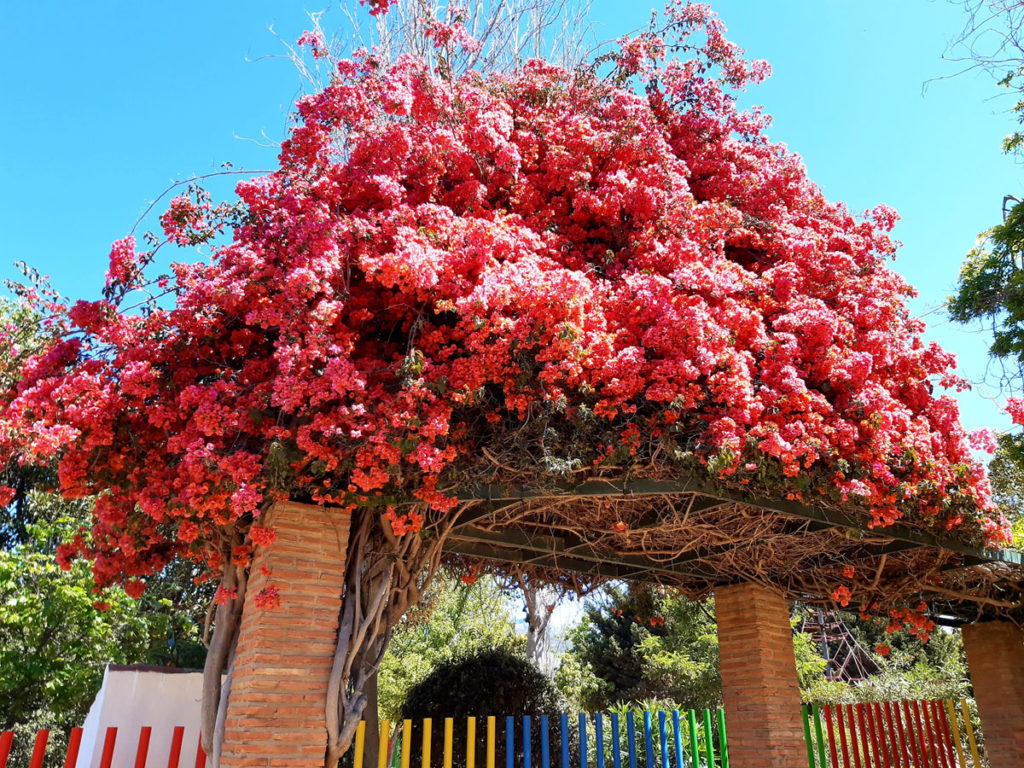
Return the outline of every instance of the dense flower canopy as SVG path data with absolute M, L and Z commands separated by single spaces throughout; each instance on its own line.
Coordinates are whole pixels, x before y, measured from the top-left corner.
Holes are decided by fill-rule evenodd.
M 96 495 L 95 528 L 76 548 L 95 559 L 97 579 L 132 585 L 177 554 L 201 555 L 220 527 L 253 517 L 283 495 L 340 505 L 377 502 L 397 535 L 420 527 L 423 511 L 451 509 L 455 486 L 508 470 L 531 478 L 700 471 L 715 482 L 857 510 L 875 526 L 905 520 L 979 543 L 1002 544 L 1008 535 L 950 398 L 932 387 L 956 385 L 951 356 L 920 338 L 924 326 L 905 307 L 912 290 L 888 266 L 895 213 L 883 205 L 859 218 L 822 196 L 796 155 L 766 139 L 763 115 L 738 110 L 731 92 L 768 75 L 766 64 L 745 61 L 707 7 L 671 4 L 665 30 L 624 39 L 602 66 L 569 72 L 536 60 L 511 74 L 456 74 L 409 57 L 387 66 L 367 52 L 342 62 L 328 87 L 299 101 L 297 125 L 282 146 L 279 171 L 238 185 L 238 206 L 213 206 L 202 194 L 177 198 L 162 219 L 167 240 L 188 246 L 233 229 L 209 262 L 177 263 L 171 279 L 148 284 L 132 238 L 114 244 L 105 300 L 71 305 L 61 333 L 43 353 L 31 356 L 2 400 L 0 448 L 11 462 L 58 462 L 64 495 Z M 171 291 L 174 307 L 129 310 L 140 289 Z M 455 33 L 436 36 L 440 45 L 458 45 Z M 273 533 L 255 526 L 261 544 Z

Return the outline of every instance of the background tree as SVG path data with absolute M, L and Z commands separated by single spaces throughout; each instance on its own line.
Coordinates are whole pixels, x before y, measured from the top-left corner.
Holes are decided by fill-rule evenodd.
M 19 738 L 14 739 L 21 749 L 30 749 L 35 728 L 48 728 L 54 730 L 54 744 L 48 750 L 56 757 L 70 728 L 81 724 L 98 689 L 107 663 L 133 663 L 145 659 L 151 642 L 151 625 L 140 614 L 137 603 L 118 589 L 106 589 L 95 595 L 91 570 L 86 563 L 75 563 L 68 573 L 56 566 L 55 544 L 75 532 L 83 519 L 80 503 L 77 516 L 67 514 L 67 503 L 43 494 L 31 494 L 29 506 L 49 507 L 39 521 L 24 523 L 20 542 L 0 550 L 0 730 L 17 729 Z
M 989 476 L 993 491 L 993 497 L 996 502 L 1012 521 L 1015 545 L 1019 547 L 1024 546 L 1024 465 L 1019 436 L 1001 436 L 998 447 L 989 465 Z
M 380 714 L 384 719 L 397 720 L 411 688 L 429 675 L 441 665 L 456 657 L 467 657 L 481 651 L 495 649 L 523 655 L 525 637 L 516 634 L 509 598 L 489 576 L 484 575 L 467 585 L 457 573 L 445 570 L 434 581 L 423 602 L 412 608 L 396 627 L 378 674 Z
M 563 655 L 556 679 L 564 696 L 581 708 L 592 711 L 648 701 L 661 701 L 683 709 L 720 706 L 721 688 L 718 658 L 718 642 L 713 599 L 697 602 L 642 585 L 627 587 L 612 585 L 605 589 L 600 598 L 589 600 L 579 623 L 566 636 L 571 646 Z
M 1024 383 L 1024 205 L 1021 190 L 1007 190 L 1001 221 L 979 235 L 978 243 L 968 254 L 960 270 L 956 293 L 947 300 L 947 308 L 951 319 L 962 324 L 981 324 L 991 332 L 990 359 L 992 364 L 987 374 L 992 374 L 1002 390 L 1012 395 L 1019 392 Z M 979 68 L 991 73 L 1011 101 L 1009 111 L 1019 125 L 1024 123 L 1024 3 L 1019 0 L 961 0 L 966 15 L 964 28 L 948 48 L 947 57 L 964 65 L 965 70 Z M 996 502 L 1010 516 L 1017 544 L 1024 531 L 1024 508 L 1021 503 L 1024 475 L 1024 436 L 1018 432 L 999 435 L 997 450 L 988 468 Z M 1019 162 L 1024 152 L 1024 134 L 1018 128 L 1003 139 L 1003 152 Z M 1016 423 L 1024 423 L 1024 415 L 1017 399 L 1011 397 L 1009 410 Z
M 456 723 L 465 723 L 466 717 L 476 717 L 480 722 L 489 715 L 515 716 L 519 724 L 522 716 L 558 715 L 564 708 L 554 684 L 531 662 L 524 657 L 521 649 L 493 648 L 455 656 L 440 664 L 428 675 L 411 688 L 402 708 L 402 716 L 413 720 L 413 746 L 422 743 L 422 719 L 433 717 L 435 724 L 442 724 L 445 717 L 453 717 Z M 464 764 L 467 745 L 464 727 L 454 728 L 452 753 L 456 764 Z M 434 726 L 431 754 L 443 755 L 444 729 Z M 478 738 L 475 747 L 477 765 L 483 765 L 486 758 L 484 741 Z M 532 754 L 539 755 L 541 748 L 540 728 L 533 730 Z M 517 739 L 515 749 L 516 763 L 522 763 L 522 739 Z M 556 727 L 555 738 L 560 738 Z

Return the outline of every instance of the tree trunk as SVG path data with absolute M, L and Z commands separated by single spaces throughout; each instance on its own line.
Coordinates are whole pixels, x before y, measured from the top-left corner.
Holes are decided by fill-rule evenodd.
M 526 648 L 526 657 L 540 669 L 544 670 L 543 663 L 549 648 L 548 629 L 552 612 L 547 609 L 545 598 L 553 600 L 558 599 L 553 596 L 545 596 L 544 587 L 527 578 L 521 578 L 520 584 L 524 597 L 527 617 Z
M 363 689 L 368 700 L 362 717 L 366 723 L 366 728 L 363 765 L 372 768 L 377 767 L 379 756 L 379 737 L 378 680 L 378 673 L 374 672 L 372 676 L 368 678 Z

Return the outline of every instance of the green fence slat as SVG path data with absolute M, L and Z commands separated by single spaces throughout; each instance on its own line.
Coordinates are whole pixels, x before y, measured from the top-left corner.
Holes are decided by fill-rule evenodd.
M 700 765 L 700 756 L 697 729 L 696 714 L 694 709 L 689 709 L 687 715 L 688 725 L 689 727 L 690 749 L 692 764 L 695 768 Z
M 822 768 L 826 768 L 827 764 L 824 738 L 820 714 L 820 708 L 817 704 L 813 704 L 812 708 L 817 746 L 818 748 L 819 764 Z
M 802 720 L 804 731 L 808 760 L 809 768 L 816 768 L 815 763 L 814 750 L 811 735 L 811 731 L 807 705 L 802 704 L 801 707 Z
M 720 746 L 720 754 L 721 768 L 729 768 L 729 760 L 724 709 L 717 709 Z
M 708 768 L 714 768 L 715 764 L 713 742 L 713 733 L 710 709 L 703 709 L 703 719 L 705 743 L 705 750 L 707 758 L 707 762 Z

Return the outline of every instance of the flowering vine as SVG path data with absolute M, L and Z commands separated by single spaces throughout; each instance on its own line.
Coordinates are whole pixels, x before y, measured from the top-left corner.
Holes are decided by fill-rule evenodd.
M 884 205 L 858 216 L 823 196 L 796 155 L 765 137 L 766 115 L 737 109 L 734 92 L 767 77 L 768 66 L 746 60 L 708 7 L 672 1 L 663 28 L 628 37 L 596 67 L 570 72 L 536 59 L 514 73 L 457 75 L 408 56 L 389 66 L 367 51 L 341 62 L 329 86 L 296 102 L 296 124 L 281 148 L 279 170 L 237 185 L 238 204 L 216 206 L 200 191 L 174 199 L 161 219 L 163 242 L 181 246 L 213 243 L 212 259 L 175 263 L 168 277 L 147 277 L 153 254 L 128 237 L 113 244 L 104 299 L 71 303 L 36 297 L 36 306 L 55 321 L 53 337 L 0 393 L 0 455 L 6 462 L 57 463 L 63 495 L 95 498 L 94 525 L 62 550 L 60 557 L 89 556 L 99 584 L 116 582 L 141 595 L 145 578 L 179 555 L 204 560 L 212 571 L 248 567 L 254 547 L 273 545 L 274 533 L 258 519 L 273 502 L 291 497 L 352 510 L 374 508 L 389 540 L 419 533 L 427 516 L 450 512 L 459 485 L 509 468 L 540 482 L 616 466 L 622 474 L 704 472 L 710 480 L 786 498 L 845 507 L 876 527 L 902 520 L 979 544 L 1005 544 L 1009 536 L 950 396 L 935 387 L 960 387 L 952 356 L 921 338 L 925 326 L 906 309 L 913 291 L 889 266 L 896 213 Z M 430 26 L 429 36 L 453 55 L 473 49 L 464 27 Z M 155 288 L 173 295 L 173 304 L 137 301 Z M 269 586 L 257 602 L 275 608 L 280 596 Z M 218 590 L 218 603 L 238 594 L 234 580 Z M 832 598 L 846 606 L 851 590 L 842 584 Z M 388 0 L 370 0 L 371 13 L 386 13 Z M 317 56 L 323 45 L 312 35 L 303 41 Z

